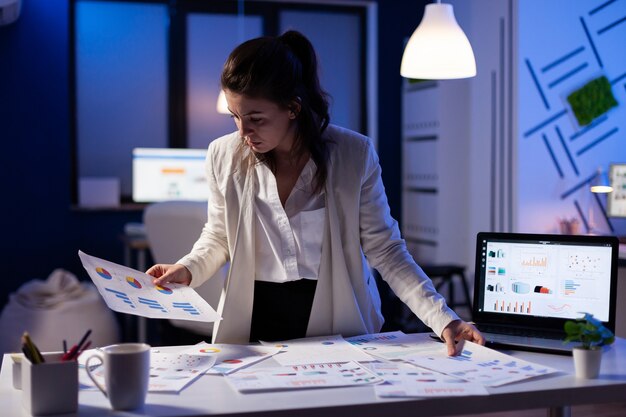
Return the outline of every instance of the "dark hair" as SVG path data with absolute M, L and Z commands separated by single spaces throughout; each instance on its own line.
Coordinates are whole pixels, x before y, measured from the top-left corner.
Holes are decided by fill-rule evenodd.
M 308 151 L 317 166 L 317 171 L 314 181 L 314 192 L 320 192 L 326 182 L 328 153 L 327 142 L 321 137 L 329 123 L 328 102 L 328 95 L 321 87 L 319 81 L 317 59 L 313 46 L 305 36 L 296 31 L 288 31 L 277 37 L 260 37 L 244 42 L 233 50 L 224 65 L 221 76 L 221 85 L 222 89 L 253 98 L 261 98 L 269 100 L 285 108 L 291 107 L 294 101 L 299 101 L 301 108 L 296 118 L 297 122 L 296 135 L 291 156 L 299 157 Z M 258 159 L 267 163 L 274 173 L 276 168 L 275 156 L 273 152 L 261 155 L 257 154 Z

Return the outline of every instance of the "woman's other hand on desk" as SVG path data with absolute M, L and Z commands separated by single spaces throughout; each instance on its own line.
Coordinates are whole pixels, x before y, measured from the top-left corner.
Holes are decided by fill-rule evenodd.
M 190 285 L 192 277 L 190 271 L 184 266 L 180 264 L 156 264 L 147 270 L 146 273 L 154 277 L 153 284 L 158 285 L 163 285 L 169 283 L 177 283 L 186 285 Z
M 446 326 L 443 331 L 441 337 L 444 341 L 447 347 L 448 355 L 453 356 L 459 354 L 457 342 L 464 339 L 483 345 L 485 344 L 485 339 L 474 325 L 461 320 L 455 320 Z

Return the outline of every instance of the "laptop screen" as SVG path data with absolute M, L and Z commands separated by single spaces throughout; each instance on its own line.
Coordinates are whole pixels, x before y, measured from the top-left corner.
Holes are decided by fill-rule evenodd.
M 618 240 L 614 237 L 522 234 L 502 233 L 479 233 L 477 237 L 476 276 L 473 312 L 475 321 L 503 324 L 518 324 L 529 327 L 562 329 L 564 321 L 581 317 L 583 312 L 590 313 L 614 330 Z

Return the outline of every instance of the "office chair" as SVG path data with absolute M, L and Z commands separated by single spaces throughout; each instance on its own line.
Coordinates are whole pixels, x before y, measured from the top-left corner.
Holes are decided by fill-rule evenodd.
M 143 218 L 146 234 L 153 260 L 157 263 L 174 263 L 189 252 L 198 238 L 207 219 L 207 203 L 192 201 L 168 201 L 150 204 L 145 208 Z M 215 310 L 217 307 L 229 266 L 227 265 L 199 287 L 195 289 Z M 201 340 L 209 341 L 213 328 L 213 323 L 208 323 L 193 321 L 172 319 L 168 321 L 175 328 L 186 330 L 198 335 L 205 336 Z M 183 336 L 179 334 L 177 340 L 171 341 L 180 344 Z M 167 324 L 163 329 L 168 329 Z M 163 342 L 167 345 L 167 339 Z

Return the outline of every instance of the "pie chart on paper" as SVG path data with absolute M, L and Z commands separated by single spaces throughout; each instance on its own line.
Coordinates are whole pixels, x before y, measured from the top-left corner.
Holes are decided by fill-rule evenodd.
M 216 348 L 203 348 L 199 350 L 199 352 L 204 353 L 210 354 L 215 353 L 217 353 L 221 351 L 220 349 Z
M 97 267 L 96 270 L 97 274 L 101 277 L 108 280 L 112 279 L 112 275 L 105 269 L 101 267 Z
M 159 292 L 164 294 L 169 295 L 173 293 L 173 290 L 167 287 L 156 285 L 155 287 Z
M 130 276 L 128 276 L 127 275 L 126 280 L 132 287 L 139 289 L 143 288 L 142 287 L 141 283 L 136 279 Z

